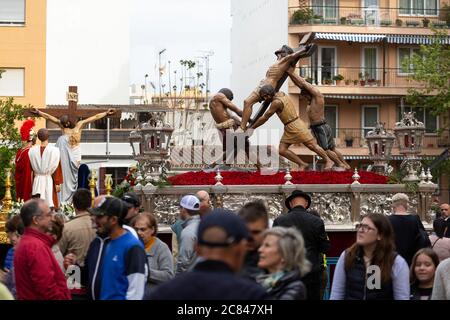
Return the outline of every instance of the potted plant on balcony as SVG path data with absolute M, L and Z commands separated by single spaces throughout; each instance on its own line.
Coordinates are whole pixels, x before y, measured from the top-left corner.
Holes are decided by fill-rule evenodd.
M 323 20 L 323 16 L 319 15 L 314 15 L 312 21 L 313 19 L 313 23 L 316 24 L 322 24 Z
M 352 82 L 352 80 L 350 79 L 346 79 L 345 81 L 345 85 L 350 85 Z
M 340 18 L 340 22 L 342 25 L 346 25 L 347 23 L 347 18 L 346 17 L 342 17 Z
M 376 79 L 377 86 L 381 86 L 381 81 L 379 78 L 377 81 Z
M 331 85 L 332 84 L 332 80 L 328 78 L 324 78 L 326 79 L 323 79 L 322 83 L 325 85 Z
M 356 86 L 358 84 L 359 80 L 355 79 L 354 81 L 353 79 L 353 84 Z
M 344 140 L 346 144 L 346 147 L 352 147 L 354 138 L 353 133 L 351 129 L 345 129 L 344 132 Z
M 401 27 L 403 25 L 403 21 L 400 19 L 396 19 L 396 20 L 395 22 L 396 26 Z
M 359 74 L 359 78 L 360 84 L 361 86 L 365 86 L 366 85 L 366 81 L 369 75 L 368 72 L 360 72 Z
M 291 24 L 305 24 L 309 22 L 313 18 L 314 14 L 312 9 L 310 8 L 302 8 L 300 9 L 295 11 L 292 15 L 291 20 Z
M 426 18 L 422 19 L 423 27 L 427 28 L 429 25 L 430 21 L 429 19 L 425 17 Z
M 369 78 L 367 81 L 368 85 L 373 86 L 375 84 L 376 80 L 373 78 Z
M 334 76 L 333 79 L 335 82 L 336 80 L 336 85 L 340 85 L 342 81 L 343 79 L 344 81 L 344 77 L 340 74 L 338 74 Z
M 381 20 L 380 23 L 381 26 L 390 26 L 392 23 L 392 21 L 387 19 L 388 20 Z

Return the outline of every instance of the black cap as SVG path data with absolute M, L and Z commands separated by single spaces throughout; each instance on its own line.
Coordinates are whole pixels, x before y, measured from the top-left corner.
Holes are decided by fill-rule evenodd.
M 121 199 L 128 204 L 130 204 L 134 207 L 140 207 L 141 204 L 140 201 L 139 197 L 133 192 L 128 192 L 123 195 Z
M 122 200 L 119 199 L 114 197 L 105 197 L 99 204 L 97 207 L 93 208 L 89 208 L 87 209 L 90 214 L 97 216 L 116 216 L 120 218 L 124 217 L 125 210 L 125 206 Z
M 311 198 L 309 194 L 304 192 L 301 190 L 294 190 L 289 197 L 285 200 L 285 204 L 288 210 L 291 210 L 290 201 L 295 198 L 297 197 L 301 197 L 307 200 L 308 204 L 306 208 L 304 209 L 308 209 L 310 207 L 311 203 Z
M 218 208 L 213 210 L 210 214 L 206 215 L 201 221 L 198 228 L 198 241 L 199 245 L 211 247 L 226 247 L 232 244 L 237 243 L 244 239 L 249 239 L 250 237 L 249 233 L 244 221 L 237 214 L 232 211 L 226 209 Z M 211 227 L 218 227 L 222 229 L 226 232 L 227 238 L 225 242 L 211 242 L 203 240 L 203 235 L 206 230 Z

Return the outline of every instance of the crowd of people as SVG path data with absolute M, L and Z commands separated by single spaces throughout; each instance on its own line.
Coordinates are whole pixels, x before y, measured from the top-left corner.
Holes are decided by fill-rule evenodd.
M 309 209 L 313 201 L 309 194 L 296 189 L 284 202 L 288 212 L 271 221 L 265 201 L 257 200 L 246 203 L 236 212 L 221 208 L 213 208 L 209 194 L 205 191 L 183 196 L 180 201 L 179 219 L 171 226 L 173 240 L 165 242 L 158 237 L 158 220 L 156 214 L 142 211 L 140 198 L 132 192 L 124 194 L 122 198 L 102 195 L 92 199 L 89 190 L 79 188 L 72 197 L 76 215 L 71 221 L 64 221 L 64 216 L 55 212 L 45 199 L 31 199 L 24 203 L 19 215 L 12 217 L 6 224 L 6 230 L 12 246 L 4 261 L 0 287 L 0 299 L 39 300 L 258 300 L 320 300 L 324 295 L 325 257 L 331 245 L 319 213 Z M 333 273 L 330 300 L 450 300 L 450 271 L 449 204 L 441 204 L 441 216 L 433 222 L 434 232 L 428 235 L 420 219 L 409 212 L 407 195 L 399 193 L 392 198 L 392 214 L 388 216 L 372 213 L 365 215 L 356 227 L 356 241 L 341 253 Z

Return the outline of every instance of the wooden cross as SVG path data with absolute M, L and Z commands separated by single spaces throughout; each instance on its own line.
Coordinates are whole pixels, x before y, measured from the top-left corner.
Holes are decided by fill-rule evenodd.
M 70 121 L 75 125 L 80 118 L 84 119 L 99 113 L 108 111 L 105 109 L 92 109 L 78 109 L 77 107 L 78 99 L 77 86 L 69 86 L 69 90 L 67 93 L 68 108 L 38 108 L 38 110 L 42 111 L 55 117 L 59 119 L 61 116 L 66 115 L 68 116 Z M 27 116 L 36 116 L 27 110 L 24 114 Z M 114 116 L 120 116 L 120 110 L 118 110 Z

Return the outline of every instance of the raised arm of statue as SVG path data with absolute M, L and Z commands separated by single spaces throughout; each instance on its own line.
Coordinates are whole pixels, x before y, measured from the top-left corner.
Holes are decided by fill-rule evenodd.
M 99 113 L 86 119 L 81 120 L 77 122 L 76 127 L 81 128 L 86 124 L 92 122 L 99 120 L 107 116 L 112 115 L 116 112 L 116 110 L 112 108 L 105 112 Z
M 228 109 L 229 109 L 241 117 L 242 117 L 242 110 L 240 109 L 223 95 L 223 97 L 219 97 L 219 101 Z
M 298 75 L 295 71 L 289 70 L 287 72 L 289 76 L 296 86 L 303 90 L 305 90 L 309 92 L 312 96 L 316 96 L 317 97 L 322 96 L 322 93 L 314 86 L 303 78 Z
M 36 108 L 33 108 L 29 111 L 33 114 L 37 116 L 42 117 L 45 119 L 54 123 L 60 127 L 62 128 L 61 122 L 55 117 L 51 115 L 41 111 L 40 110 Z

